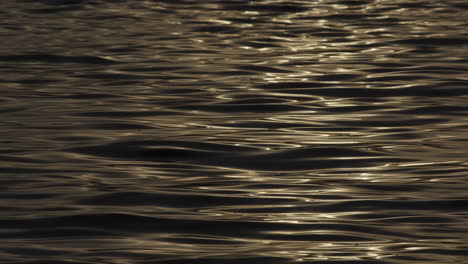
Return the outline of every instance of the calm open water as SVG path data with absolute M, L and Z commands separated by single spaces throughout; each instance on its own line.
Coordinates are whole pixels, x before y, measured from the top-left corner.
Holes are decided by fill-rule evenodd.
M 112 0 L 6 0 L 0 2 L 0 134 L 0 263 L 105 264 L 305 264 L 468 263 L 468 5 L 465 1 L 329 0 L 304 1 Z

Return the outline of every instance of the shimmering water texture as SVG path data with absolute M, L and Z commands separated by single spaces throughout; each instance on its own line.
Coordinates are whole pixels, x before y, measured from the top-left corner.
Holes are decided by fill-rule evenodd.
M 300 264 L 413 264 L 468 263 L 468 156 L 468 4 L 464 1 L 342 0 L 287 1 L 127 0 L 10 0 L 0 2 L 0 134 L 0 263 L 9 264 Z

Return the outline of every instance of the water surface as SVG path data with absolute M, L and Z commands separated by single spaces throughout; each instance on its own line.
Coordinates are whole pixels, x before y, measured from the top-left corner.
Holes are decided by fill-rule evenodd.
M 233 0 L 229 1 L 13 0 L 0 2 L 0 90 L 0 165 L 0 261 L 5 264 L 24 263 L 82 264 L 87 263 L 124 264 L 240 263 L 265 264 L 468 263 L 468 200 L 467 196 L 468 100 L 468 5 L 462 1 L 319 0 L 315 1 Z

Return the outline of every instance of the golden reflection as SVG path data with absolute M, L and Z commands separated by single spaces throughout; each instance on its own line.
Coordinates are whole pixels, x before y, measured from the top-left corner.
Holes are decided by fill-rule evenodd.
M 284 257 L 291 258 L 298 262 L 307 261 L 359 261 L 367 259 L 384 259 L 393 256 L 393 254 L 387 252 L 384 243 L 363 243 L 349 242 L 351 243 L 341 242 L 326 243 L 314 242 L 308 243 L 308 248 L 298 249 L 296 248 L 301 244 L 298 242 L 292 242 L 289 244 L 280 244 L 280 245 L 273 243 L 269 246 L 273 248 L 264 253 L 270 256 Z

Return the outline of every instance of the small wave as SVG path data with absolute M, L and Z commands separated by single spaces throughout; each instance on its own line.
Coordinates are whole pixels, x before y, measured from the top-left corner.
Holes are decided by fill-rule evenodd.
M 0 55 L 0 61 L 7 62 L 33 62 L 56 63 L 67 63 L 90 64 L 104 64 L 102 65 L 111 64 L 116 64 L 121 62 L 96 56 L 66 56 L 62 55 L 42 54 L 26 54 L 24 55 Z

